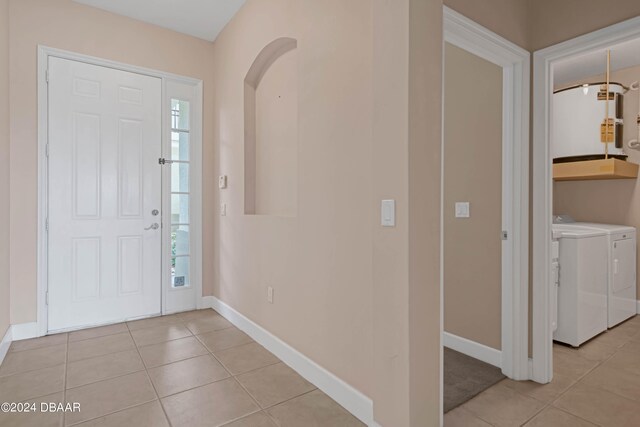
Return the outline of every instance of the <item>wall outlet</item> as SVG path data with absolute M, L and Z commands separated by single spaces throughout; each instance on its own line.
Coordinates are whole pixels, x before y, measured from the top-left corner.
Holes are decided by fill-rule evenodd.
M 222 175 L 220 176 L 219 177 L 219 189 L 226 189 L 227 187 L 227 177 L 226 175 Z
M 269 286 L 267 288 L 267 301 L 273 305 L 274 291 L 273 287 Z

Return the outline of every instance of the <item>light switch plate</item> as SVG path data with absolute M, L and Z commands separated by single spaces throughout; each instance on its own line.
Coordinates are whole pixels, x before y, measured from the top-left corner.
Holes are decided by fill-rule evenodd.
M 395 200 L 382 200 L 381 205 L 381 225 L 385 227 L 395 227 Z
M 222 175 L 220 176 L 219 177 L 219 189 L 226 189 L 227 187 L 227 177 L 226 175 Z
M 468 202 L 456 202 L 455 205 L 455 217 L 458 218 L 469 218 L 470 216 L 470 203 Z
M 227 210 L 226 203 L 222 203 L 220 207 L 220 215 L 222 216 L 226 216 L 227 214 Z

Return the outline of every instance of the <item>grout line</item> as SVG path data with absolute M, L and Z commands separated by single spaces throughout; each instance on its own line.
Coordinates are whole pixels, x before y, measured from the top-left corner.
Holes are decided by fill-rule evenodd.
M 65 347 L 65 361 L 63 367 L 63 403 L 67 402 L 67 391 L 81 387 L 130 375 L 144 371 L 146 376 L 154 391 L 156 399 L 106 413 L 91 419 L 79 421 L 81 423 L 121 412 L 156 401 L 158 401 L 168 423 L 172 425 L 158 392 L 149 374 L 149 370 L 187 360 L 208 355 L 220 364 L 228 376 L 219 380 L 187 389 L 167 396 L 171 396 L 221 381 L 232 379 L 249 397 L 256 404 L 257 410 L 236 419 L 228 421 L 225 425 L 258 413 L 262 413 L 276 425 L 281 425 L 267 410 L 299 397 L 318 390 L 312 383 L 313 389 L 267 407 L 263 409 L 256 399 L 244 386 L 237 377 L 284 362 L 272 353 L 264 349 L 276 358 L 277 362 L 268 364 L 251 370 L 234 375 L 230 371 L 201 339 L 187 327 L 185 323 L 201 320 L 197 318 L 186 320 L 178 313 L 176 322 L 156 326 L 163 327 L 175 325 L 180 325 L 186 328 L 192 335 L 155 343 L 139 346 L 134 338 L 128 322 L 120 322 L 126 326 L 126 331 L 86 338 L 81 340 L 71 341 L 71 333 L 67 333 Z M 135 349 L 142 363 L 143 369 L 126 373 L 80 385 L 67 389 L 68 364 L 131 351 Z M 140 352 L 141 348 L 162 344 L 190 337 L 194 337 L 205 349 L 206 353 L 159 365 L 151 368 L 147 366 Z M 134 348 L 117 351 L 89 357 L 75 361 L 69 363 L 69 350 L 72 343 L 107 337 L 126 333 L 133 342 Z M 260 344 L 252 340 L 218 351 L 220 352 L 252 344 Z M 229 327 L 203 332 L 198 335 L 204 335 L 234 328 L 233 323 Z M 14 375 L 55 367 L 60 365 L 55 365 L 29 371 L 19 372 Z M 66 426 L 66 416 L 63 412 L 62 422 Z M 133 330 L 135 331 L 154 328 L 153 326 Z M 35 350 L 53 346 L 45 346 L 28 350 Z M 214 310 L 212 312 L 228 320 Z M 31 400 L 39 397 L 32 397 Z
M 81 421 L 78 422 L 70 425 L 68 427 L 76 426 L 80 424 L 82 424 L 98 419 L 123 412 L 128 410 L 149 404 L 154 402 L 157 400 L 152 400 L 145 402 L 131 406 L 119 409 L 113 412 L 107 413 L 109 414 L 100 415 L 96 417 Z
M 110 336 L 112 336 L 124 333 L 128 331 L 128 327 L 126 331 L 122 331 L 89 337 L 80 339 L 72 340 L 71 339 L 71 334 L 74 332 L 78 332 L 85 331 L 91 329 L 91 328 L 87 329 L 83 329 L 71 332 L 68 333 L 69 341 L 69 343 L 72 343 L 81 342 L 93 339 L 102 338 Z M 123 323 L 116 323 L 117 324 L 106 325 L 109 326 L 115 326 Z M 127 322 L 124 322 L 125 326 Z
M 288 398 L 287 399 L 267 407 L 262 410 L 266 411 L 269 410 L 295 399 L 306 395 L 316 391 L 321 391 L 316 387 L 314 385 L 314 389 L 312 390 L 307 391 L 298 395 Z
M 571 383 L 565 390 L 561 392 L 555 397 L 549 401 L 538 411 L 532 416 L 526 420 L 523 424 L 524 425 L 530 421 L 542 412 L 550 407 L 561 410 L 573 416 L 583 419 L 583 418 L 565 409 L 559 408 L 553 404 L 571 390 L 586 377 L 595 370 L 617 354 L 622 347 L 608 346 L 616 349 L 613 353 L 607 357 L 599 361 L 595 361 L 597 363 L 592 368 L 588 370 Z M 577 357 L 585 360 L 593 363 L 593 361 L 585 358 L 576 353 L 571 355 L 571 357 Z M 584 419 L 586 421 L 595 424 L 595 422 Z M 568 357 L 570 353 L 565 353 Z
M 93 418 L 88 419 L 79 421 L 69 425 L 65 427 L 77 426 L 84 423 L 98 419 L 102 418 L 118 413 L 134 408 L 147 404 L 157 401 L 156 399 L 146 401 L 141 403 L 125 407 L 119 409 L 105 414 L 99 415 Z
M 144 368 L 125 373 L 120 374 L 110 377 L 101 379 L 75 386 L 66 388 L 66 390 L 73 390 L 86 386 L 92 385 L 103 381 L 107 381 L 116 379 L 137 373 L 147 370 Z
M 552 408 L 565 413 L 569 415 L 577 418 L 586 422 L 595 425 L 593 426 L 597 426 L 601 427 L 601 425 L 582 417 L 582 416 L 577 415 L 570 412 L 565 409 L 556 407 L 550 405 Z
M 0 378 L 5 378 L 20 374 L 22 374 L 37 371 L 43 369 L 51 368 L 56 367 L 62 365 L 67 362 L 61 362 L 63 363 L 58 363 L 56 364 L 39 367 L 35 369 L 28 369 L 4 375 L 0 375 Z M 54 347 L 65 346 L 65 351 L 66 353 L 68 347 L 66 343 L 62 343 L 60 344 L 56 344 L 55 346 L 51 346 L 49 347 Z M 44 348 L 49 348 L 47 347 L 33 350 L 43 350 Z M 30 350 L 24 350 L 27 351 L 32 351 Z
M 236 374 L 231 374 L 232 376 L 237 377 L 242 376 L 246 374 L 252 373 L 259 370 L 275 365 L 280 364 L 284 364 L 284 362 L 280 360 L 277 361 L 279 362 L 270 363 L 266 365 L 251 369 L 251 370 L 243 372 Z M 286 363 L 285 366 L 287 366 Z
M 251 371 L 245 372 L 241 374 L 235 375 L 231 373 L 231 372 L 213 352 L 203 343 L 202 343 L 204 347 L 208 350 L 211 356 L 221 364 L 226 371 L 230 374 L 233 379 L 240 387 L 255 403 L 259 410 L 255 412 L 246 415 L 238 419 L 229 421 L 226 425 L 243 418 L 254 414 L 259 412 L 263 412 L 276 426 L 280 426 L 280 423 L 264 408 L 260 405 L 256 399 L 246 388 L 238 379 L 237 376 L 242 375 L 249 372 L 253 372 L 264 367 L 255 369 Z M 220 350 L 220 352 L 250 344 L 258 342 L 252 339 L 252 341 L 248 343 L 242 344 L 232 347 L 228 349 Z M 268 352 L 278 359 L 278 363 L 283 363 L 282 361 L 270 352 Z M 265 351 L 269 351 L 266 348 Z M 225 318 L 225 320 L 229 320 Z
M 171 420 L 169 418 L 165 408 L 154 384 L 150 377 L 147 367 L 140 353 L 138 345 L 133 337 L 129 328 L 129 325 L 125 323 L 131 337 L 134 343 L 137 352 L 142 362 L 146 376 L 153 389 L 156 396 L 157 401 L 158 401 L 163 412 L 166 420 L 170 427 L 172 426 Z
M 30 348 L 19 350 L 14 350 L 13 347 L 14 343 L 18 343 L 13 341 L 7 352 L 7 356 L 10 353 L 17 353 L 34 350 L 42 350 L 42 349 L 54 346 L 63 344 L 67 342 L 68 342 L 68 337 L 67 337 L 64 342 L 59 343 L 55 344 L 46 344 L 41 346 Z M 47 335 L 40 337 L 33 338 L 25 340 L 21 340 L 24 342 L 25 341 L 36 340 L 43 338 L 52 337 L 50 336 L 63 335 L 61 334 L 54 334 L 50 335 Z
M 154 393 L 156 394 L 156 399 L 144 402 L 134 405 L 121 408 L 115 411 L 109 412 L 90 419 L 83 420 L 73 424 L 70 424 L 68 427 L 74 426 L 82 423 L 90 421 L 117 413 L 140 406 L 159 400 L 152 383 L 147 372 L 145 367 L 145 369 L 105 379 L 87 384 L 86 385 L 96 384 L 103 381 L 107 381 L 138 373 L 141 372 L 145 372 L 147 378 L 154 389 Z M 120 334 L 128 333 L 135 346 L 135 341 L 131 335 L 127 325 L 127 332 L 120 332 Z M 65 403 L 66 401 L 66 383 L 65 381 Z M 76 389 L 83 386 L 79 386 L 71 389 L 70 390 Z M 167 416 L 167 421 L 171 427 L 171 424 Z M 118 353 L 120 352 L 116 352 L 114 353 L 109 353 L 106 355 Z M 138 356 L 142 359 L 138 350 Z M 124 350 L 129 352 L 131 350 Z M 144 367 L 144 360 L 142 362 Z M 122 322 L 125 323 L 125 327 L 127 322 Z M 87 359 L 80 359 L 83 360 L 89 360 Z M 134 348 L 137 350 L 137 347 Z M 165 415 L 166 418 L 166 412 Z
M 239 419 L 252 415 L 258 412 L 264 413 L 276 426 L 280 426 L 280 424 L 276 418 L 272 416 L 268 410 L 282 404 L 294 399 L 310 393 L 319 390 L 314 384 L 310 383 L 314 388 L 311 390 L 292 397 L 283 401 L 264 408 L 260 405 L 256 399 L 238 379 L 238 377 L 271 366 L 279 364 L 283 364 L 288 367 L 283 361 L 255 340 L 251 339 L 251 342 L 241 344 L 225 349 L 218 351 L 221 352 L 235 348 L 237 348 L 251 344 L 257 344 L 266 351 L 277 359 L 278 361 L 249 371 L 240 373 L 236 375 L 232 374 L 214 353 L 203 343 L 202 343 L 210 353 L 232 376 L 232 377 L 240 387 L 244 390 L 260 409 L 260 411 L 245 415 Z M 224 425 L 227 425 L 238 420 L 233 420 Z M 229 320 L 214 310 L 219 315 L 229 321 Z M 196 334 L 196 338 L 200 341 L 200 340 Z M 232 323 L 231 327 L 235 327 Z
M 230 425 L 230 424 L 243 419 L 261 412 L 265 412 L 260 409 L 257 410 L 243 415 L 237 418 L 229 420 L 229 421 L 224 424 L 219 426 L 220 427 L 222 427 Z
M 49 369 L 65 365 L 66 362 L 62 362 L 54 365 L 41 367 L 36 369 L 30 369 L 9 374 L 0 376 L 0 379 L 9 378 L 13 376 L 29 373 L 35 372 L 40 370 Z M 64 344 L 59 344 L 62 345 Z
M 556 402 L 591 373 L 606 362 L 615 356 L 618 352 L 623 351 L 622 349 L 626 343 L 621 346 L 605 345 L 615 349 L 613 353 L 604 359 L 597 361 L 590 360 L 577 354 L 564 353 L 568 356 L 580 358 L 589 362 L 596 362 L 596 364 L 591 368 L 574 380 L 571 383 L 565 390 L 561 392 L 555 397 L 547 402 L 539 400 L 532 396 L 515 389 L 509 389 L 513 392 L 522 396 L 535 400 L 544 404 L 541 408 L 521 424 L 523 426 L 525 425 L 542 412 L 550 407 L 561 410 L 572 415 L 591 423 L 595 424 L 594 422 L 583 418 L 565 409 L 559 408 L 552 404 Z M 491 423 L 472 411 L 470 411 L 474 416 L 491 425 Z M 502 381 L 495 384 L 482 392 L 481 394 L 501 383 Z M 632 341 L 630 337 L 626 342 Z M 612 392 L 610 393 L 617 394 Z
M 220 426 L 221 427 L 225 427 L 230 425 L 235 422 L 240 420 L 244 420 L 244 419 L 259 413 L 263 413 L 268 419 L 273 421 L 274 422 L 276 426 L 280 427 L 280 423 L 276 422 L 273 418 L 267 411 L 263 410 L 258 410 L 260 411 L 253 412 L 249 414 L 247 414 L 239 418 L 234 419 Z
M 82 362 L 103 357 L 110 356 L 121 353 L 129 352 L 135 350 L 134 348 L 127 348 L 129 349 L 124 349 L 118 350 L 111 352 L 93 356 L 66 362 L 69 364 L 75 364 L 79 362 Z
M 148 366 L 143 362 L 145 366 L 145 370 L 150 371 L 148 370 L 152 370 L 170 365 L 188 360 L 194 359 L 200 357 L 210 355 L 207 353 L 203 353 L 205 354 L 200 354 L 192 356 L 185 357 L 185 358 L 173 361 L 167 363 L 163 363 L 159 365 L 152 366 Z

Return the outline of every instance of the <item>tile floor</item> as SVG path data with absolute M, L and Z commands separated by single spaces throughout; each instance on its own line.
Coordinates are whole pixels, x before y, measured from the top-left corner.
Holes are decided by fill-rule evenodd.
M 83 330 L 13 343 L 0 369 L 0 402 L 43 402 L 80 402 L 81 412 L 13 414 L 0 412 L 0 426 L 136 426 L 174 426 L 280 427 L 363 426 L 352 415 L 213 310 L 197 311 Z
M 459 407 L 446 414 L 444 418 L 445 427 L 521 426 L 534 427 L 589 427 L 596 426 L 613 427 L 640 426 L 640 316 L 636 316 L 576 349 L 554 344 L 554 380 L 545 386 L 531 382 L 518 382 L 507 379 L 493 386 Z

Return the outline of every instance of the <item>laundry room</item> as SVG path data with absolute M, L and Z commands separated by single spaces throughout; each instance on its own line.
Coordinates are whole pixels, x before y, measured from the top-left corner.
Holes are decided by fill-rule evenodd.
M 561 366 L 583 359 L 589 362 L 603 364 L 622 357 L 618 354 L 628 346 L 636 328 L 631 327 L 638 310 L 637 262 L 637 229 L 640 225 L 640 188 L 637 183 L 640 158 L 640 39 L 632 39 L 613 45 L 605 46 L 556 62 L 551 69 L 554 93 L 549 95 L 550 121 L 549 128 L 550 156 L 553 160 L 552 209 L 553 214 L 551 256 L 551 328 L 553 332 L 553 364 Z M 586 370 L 598 369 L 596 365 Z

